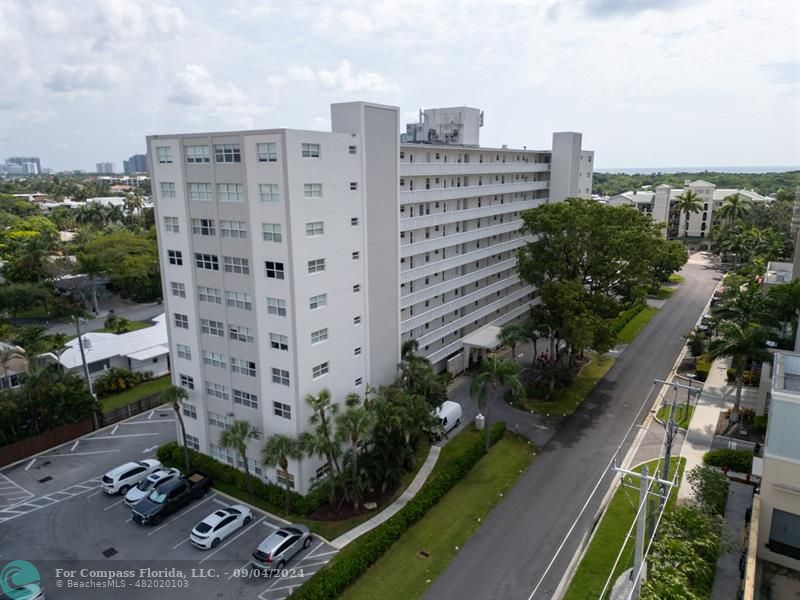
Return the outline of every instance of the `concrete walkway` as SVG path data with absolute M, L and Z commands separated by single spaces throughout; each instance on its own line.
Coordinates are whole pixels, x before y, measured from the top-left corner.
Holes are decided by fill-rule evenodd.
M 725 520 L 727 532 L 727 540 L 730 550 L 718 559 L 711 595 L 711 600 L 729 600 L 737 598 L 741 582 L 741 575 L 739 567 L 742 547 L 745 542 L 745 513 L 752 506 L 753 492 L 752 486 L 731 481 L 725 513 Z
M 435 445 L 430 448 L 428 456 L 412 482 L 399 498 L 383 511 L 372 518 L 335 539 L 330 543 L 339 550 L 356 539 L 389 519 L 408 503 L 416 494 L 427 479 L 436 463 L 442 446 Z

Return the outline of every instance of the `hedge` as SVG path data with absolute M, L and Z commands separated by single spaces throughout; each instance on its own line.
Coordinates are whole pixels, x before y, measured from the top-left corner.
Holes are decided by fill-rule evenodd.
M 242 490 L 246 490 L 246 473 L 232 466 L 222 463 L 207 455 L 189 449 L 190 458 L 192 467 L 205 471 L 211 475 L 214 480 L 230 484 Z M 260 478 L 250 475 L 253 486 L 253 492 L 256 497 L 275 507 L 273 511 L 282 513 L 284 509 L 286 491 L 284 487 L 271 483 L 264 482 Z M 303 496 L 295 492 L 290 492 L 290 512 L 296 515 L 305 516 L 311 514 L 320 506 L 322 499 L 319 494 L 313 493 Z M 157 457 L 165 466 L 171 467 L 185 468 L 183 448 L 175 442 L 170 442 L 158 448 Z
M 705 382 L 710 372 L 712 361 L 708 353 L 704 353 L 701 357 L 697 358 L 695 370 L 695 381 Z
M 611 326 L 611 335 L 615 336 L 637 315 L 647 306 L 645 301 L 638 300 L 631 307 L 624 311 L 620 312 L 618 316 L 614 320 Z
M 484 433 L 464 453 L 441 467 L 435 478 L 427 482 L 415 496 L 397 513 L 385 522 L 348 545 L 340 552 L 328 567 L 322 569 L 292 594 L 292 600 L 327 600 L 337 597 L 350 585 L 354 582 L 395 543 L 406 530 L 418 521 L 435 505 L 469 472 L 485 453 Z M 505 422 L 498 422 L 491 427 L 491 440 L 494 444 L 505 434 Z
M 731 470 L 740 473 L 750 473 L 752 470 L 752 463 L 753 455 L 752 451 L 744 450 L 722 449 L 717 449 L 706 452 L 703 457 L 704 463 L 708 465 Z

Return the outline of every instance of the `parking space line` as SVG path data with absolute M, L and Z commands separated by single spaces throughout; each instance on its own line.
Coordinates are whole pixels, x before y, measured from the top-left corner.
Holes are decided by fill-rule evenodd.
M 90 498 L 95 496 L 103 492 L 103 490 L 101 489 L 87 496 L 87 498 Z
M 171 524 L 177 520 L 177 518 L 197 508 L 206 502 L 214 498 L 216 494 L 212 494 L 210 497 L 200 501 L 190 508 L 180 513 L 176 513 L 176 518 L 168 521 L 147 534 L 149 536 L 151 536 L 167 526 Z
M 3 489 L 14 490 L 16 492 L 7 491 L 0 495 L 4 495 L 17 496 L 21 499 L 26 497 L 30 498 L 35 495 L 29 491 L 7 477 L 7 476 L 0 474 L 0 481 L 3 485 Z
M 128 518 L 125 522 L 126 523 L 130 522 L 134 519 L 133 518 L 132 516 Z
M 124 498 L 104 508 L 104 511 L 107 511 L 116 506 L 124 502 Z
M 70 452 L 74 452 L 75 448 L 79 445 L 80 441 L 81 440 L 76 440 L 72 446 L 70 450 Z
M 98 454 L 108 453 L 115 452 L 120 452 L 121 449 L 111 449 L 107 450 L 96 451 L 84 452 L 78 452 L 71 454 L 51 454 L 43 455 L 43 458 L 61 457 L 68 456 L 68 457 L 75 456 L 80 456 Z
M 25 468 L 24 470 L 27 471 L 30 469 L 35 462 L 37 458 L 33 458 Z
M 276 530 L 280 528 L 279 527 L 267 521 L 265 521 L 261 524 L 263 525 Z
M 95 436 L 87 438 L 85 439 L 89 440 L 103 440 L 134 437 L 155 436 L 162 434 L 155 432 L 149 433 L 129 434 L 124 434 L 112 436 Z
M 190 541 L 188 536 L 187 538 L 183 539 L 183 540 L 172 547 L 173 550 L 185 543 L 189 541 Z
M 226 507 L 230 505 L 229 504 L 217 498 L 215 498 L 214 501 L 216 503 Z
M 175 422 L 175 419 L 154 419 L 151 421 L 136 421 L 122 422 L 118 425 L 150 425 L 154 423 L 171 422 Z
M 292 589 L 300 585 L 302 585 L 298 583 L 294 583 L 296 584 L 288 585 L 276 588 L 271 588 L 267 590 L 266 591 L 262 593 L 270 592 L 270 593 L 279 591 L 287 589 Z
M 256 525 L 261 521 L 262 521 L 267 517 L 262 517 L 261 520 L 254 523 L 246 527 L 243 527 L 241 531 L 226 542 L 218 547 L 199 562 L 201 564 L 208 560 L 218 552 L 227 546 Z
M 119 424 L 118 424 L 116 425 L 115 425 L 110 434 L 112 436 L 114 435 L 119 428 Z
M 237 569 L 234 569 L 231 574 L 231 575 L 228 576 L 228 580 L 230 580 L 234 577 L 236 570 L 241 571 L 248 568 L 251 564 L 249 560 L 242 565 L 242 566 Z
M 308 568 L 320 565 L 324 565 L 328 563 L 331 560 L 329 559 L 327 560 L 315 563 L 309 564 L 310 565 L 305 565 L 304 568 Z M 298 565 L 300 564 L 299 562 Z
M 151 411 L 147 418 L 148 420 L 152 419 L 153 416 L 155 412 L 155 410 L 151 410 Z
M 313 555 L 315 551 L 319 549 L 323 544 L 321 540 L 318 545 L 311 550 L 300 562 L 309 558 Z

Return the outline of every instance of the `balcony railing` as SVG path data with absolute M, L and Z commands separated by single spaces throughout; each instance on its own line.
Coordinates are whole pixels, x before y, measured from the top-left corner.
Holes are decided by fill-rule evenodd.
M 419 176 L 472 175 L 545 172 L 550 170 L 550 163 L 516 162 L 500 163 L 502 162 L 486 163 L 473 162 L 469 163 L 441 162 L 415 162 L 411 163 L 400 162 L 400 177 Z
M 401 245 L 401 257 L 407 257 L 444 248 L 501 234 L 519 231 L 523 223 L 522 219 L 517 219 L 509 222 L 482 228 L 478 228 L 460 233 L 451 234 L 446 236 L 441 235 L 409 244 L 405 244 Z
M 444 212 L 412 217 L 401 217 L 400 224 L 401 231 L 405 231 L 427 227 L 475 219 L 489 216 L 505 214 L 531 209 L 546 203 L 546 199 L 529 199 L 531 200 L 516 201 L 458 210 L 451 210 Z
M 473 197 L 505 194 L 540 190 L 549 188 L 549 181 L 530 181 L 502 184 L 490 184 L 475 186 L 441 188 L 431 189 L 424 189 L 400 192 L 400 205 L 408 204 L 430 202 Z

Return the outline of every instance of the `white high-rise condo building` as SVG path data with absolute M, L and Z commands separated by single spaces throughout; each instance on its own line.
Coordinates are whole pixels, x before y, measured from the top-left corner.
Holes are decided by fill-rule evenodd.
M 524 315 L 536 292 L 516 277 L 516 250 L 527 241 L 519 232 L 522 210 L 591 192 L 591 157 L 581 150 L 580 133 L 554 133 L 552 151 L 480 147 L 478 133 L 483 120 L 481 111 L 465 107 L 424 111 L 422 122 L 408 127 L 417 136 L 400 143 L 399 108 L 361 102 L 332 104 L 332 132 L 278 129 L 238 132 L 149 136 L 146 143 L 154 193 L 174 383 L 190 393 L 184 412 L 189 445 L 233 465 L 238 458 L 218 445 L 220 432 L 235 419 L 248 419 L 262 432 L 262 441 L 252 441 L 248 455 L 257 459 L 263 439 L 278 432 L 296 436 L 307 429 L 311 411 L 304 397 L 329 389 L 335 402 L 342 402 L 347 393 L 394 381 L 402 342 L 412 337 L 438 369 L 463 367 L 463 338 L 485 324 L 501 324 Z M 303 494 L 324 473 L 323 461 L 315 457 L 291 462 L 288 479 Z M 284 482 L 286 478 L 253 462 L 252 471 L 268 480 Z

